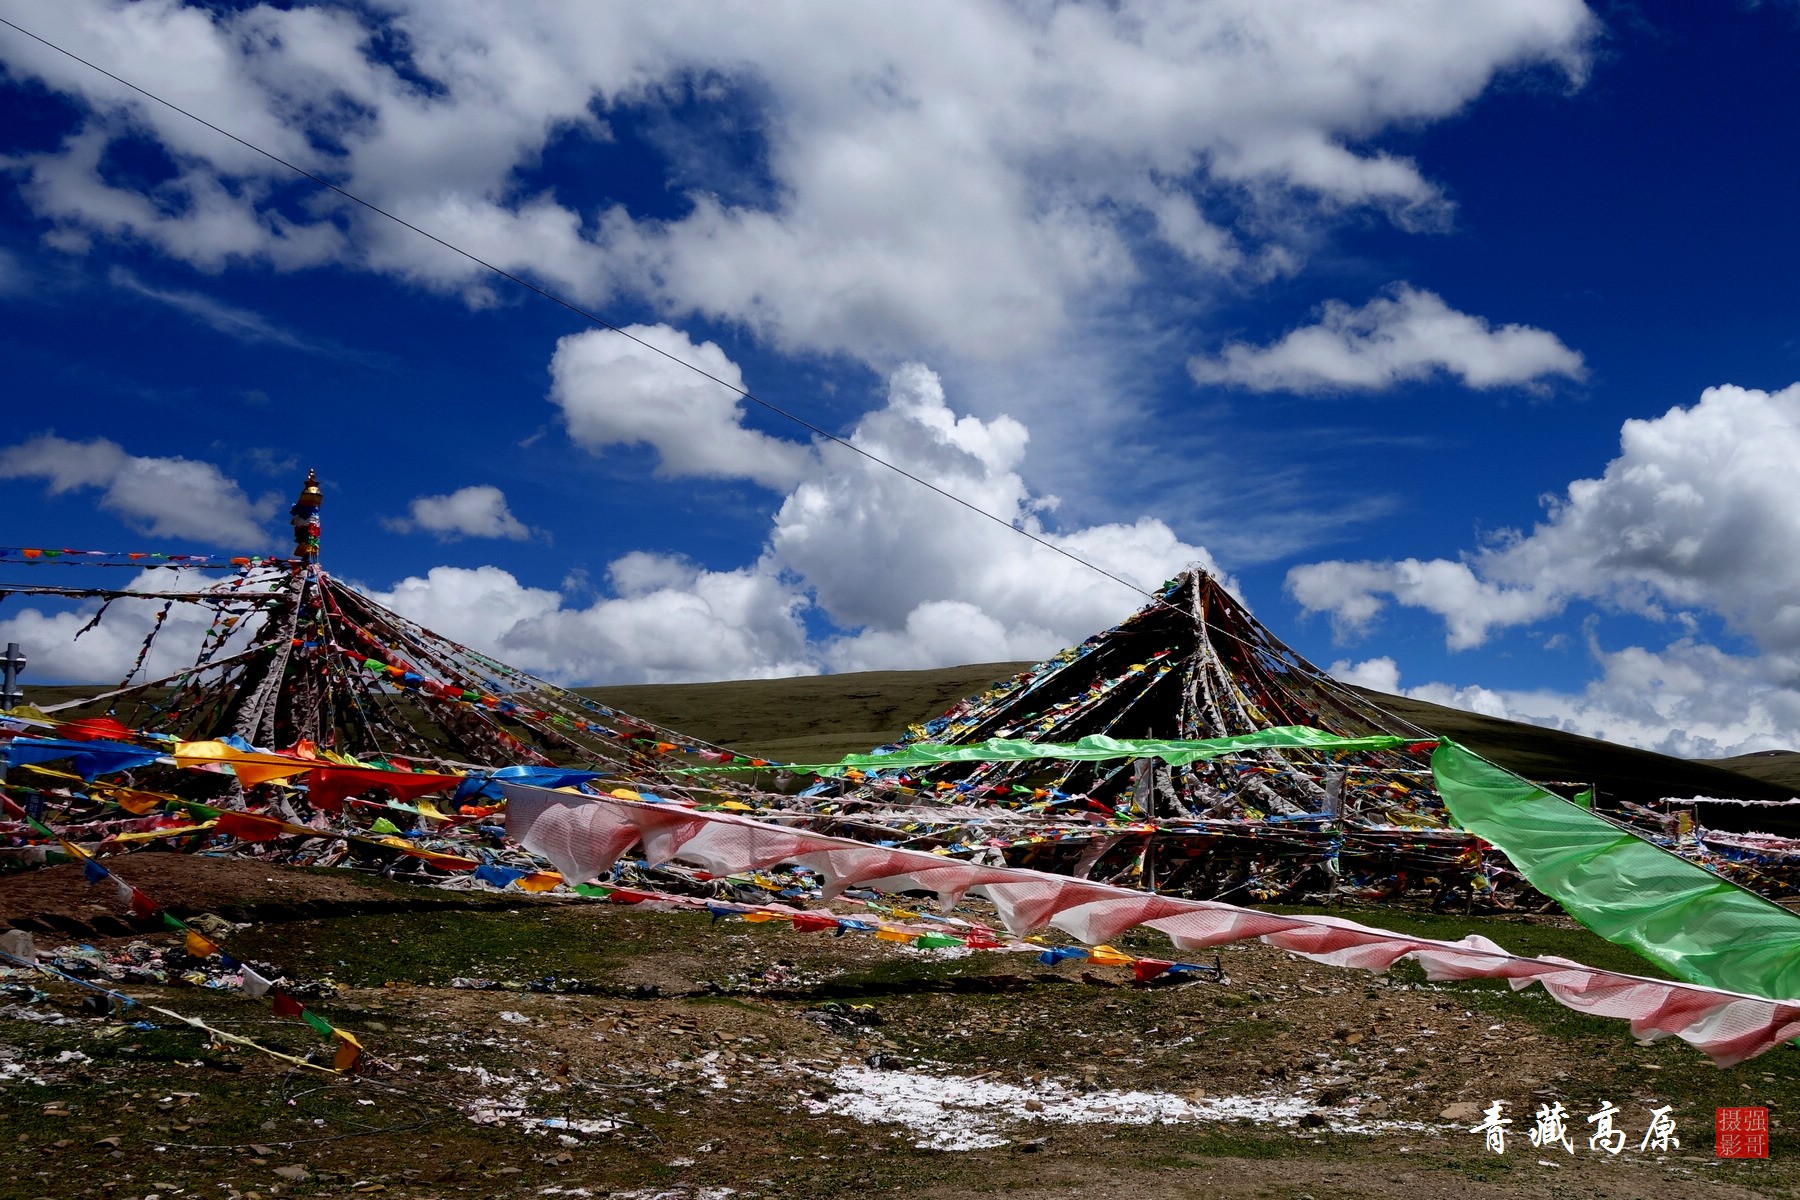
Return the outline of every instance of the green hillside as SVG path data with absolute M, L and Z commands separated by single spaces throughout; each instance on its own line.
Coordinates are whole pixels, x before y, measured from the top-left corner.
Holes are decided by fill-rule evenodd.
M 1028 667 L 1029 663 L 993 663 L 931 670 L 874 672 L 782 679 L 584 688 L 581 693 L 617 708 L 742 752 L 784 761 L 827 761 L 893 740 L 911 723 L 936 715 L 960 699 Z M 1415 724 L 1457 740 L 1498 763 L 1534 779 L 1597 786 L 1606 797 L 1644 802 L 1668 796 L 1709 795 L 1783 801 L 1800 795 L 1800 754 L 1751 755 L 1715 762 L 1685 760 L 1529 724 L 1490 717 L 1412 699 L 1363 690 L 1368 699 Z
M 694 736 L 764 758 L 794 762 L 833 761 L 849 753 L 860 753 L 898 738 L 909 724 L 937 715 L 960 700 L 1031 667 L 1029 662 L 978 664 L 930 670 L 865 672 L 777 679 L 688 684 L 630 685 L 578 689 L 581 694 L 607 705 Z
M 1026 662 L 977 664 L 929 670 L 868 672 L 778 679 L 617 686 L 578 689 L 591 699 L 705 740 L 776 761 L 831 761 L 896 739 L 909 724 L 938 715 L 953 704 L 1031 666 Z M 1707 762 L 1685 760 L 1559 731 L 1365 690 L 1369 700 L 1419 726 L 1455 739 L 1492 760 L 1533 779 L 1597 786 L 1605 797 L 1643 802 L 1669 796 L 1703 795 L 1782 801 L 1800 796 L 1800 753 L 1778 751 Z M 29 690 L 30 702 L 47 704 L 101 692 L 98 687 L 42 687 Z M 1765 809 L 1753 810 L 1756 828 L 1784 829 L 1790 822 Z M 1728 814 L 1716 805 L 1707 818 L 1729 826 L 1750 813 Z

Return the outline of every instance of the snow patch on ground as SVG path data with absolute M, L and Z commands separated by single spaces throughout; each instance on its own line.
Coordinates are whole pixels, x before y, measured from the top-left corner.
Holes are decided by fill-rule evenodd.
M 1348 1133 L 1425 1132 L 1432 1128 L 1420 1122 L 1359 1118 L 1353 1107 L 1321 1108 L 1310 1098 L 1301 1094 L 1188 1098 L 1169 1093 L 1141 1091 L 1077 1091 L 1054 1081 L 1032 1088 L 982 1079 L 845 1065 L 828 1077 L 841 1093 L 824 1100 L 805 1100 L 809 1112 L 844 1116 L 867 1124 L 898 1123 L 917 1136 L 916 1148 L 957 1151 L 990 1148 L 1010 1144 L 1001 1127 L 1014 1121 L 1065 1124 L 1143 1124 L 1247 1120 L 1260 1124 L 1294 1126 L 1308 1113 L 1319 1112 L 1328 1130 Z

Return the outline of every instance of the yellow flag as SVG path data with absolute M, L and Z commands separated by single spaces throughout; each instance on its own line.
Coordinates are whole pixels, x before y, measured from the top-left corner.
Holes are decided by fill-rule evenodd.
M 193 768 L 219 763 L 231 765 L 241 783 L 253 785 L 302 774 L 314 768 L 316 763 L 278 755 L 241 751 L 220 741 L 177 742 L 174 754 L 177 764 L 185 768 Z
M 186 932 L 185 943 L 187 953 L 198 958 L 209 958 L 218 952 L 218 946 L 194 930 L 190 929 Z
M 551 890 L 563 881 L 563 877 L 559 873 L 553 872 L 539 872 L 522 877 L 516 881 L 520 890 L 528 892 L 539 892 Z
M 1110 946 L 1100 945 L 1092 948 L 1089 953 L 1089 960 L 1099 965 L 1116 966 L 1129 966 L 1137 961 L 1135 957 L 1124 953 Z
M 111 798 L 124 810 L 135 815 L 146 815 L 161 804 L 163 797 L 154 793 L 120 789 L 113 793 Z

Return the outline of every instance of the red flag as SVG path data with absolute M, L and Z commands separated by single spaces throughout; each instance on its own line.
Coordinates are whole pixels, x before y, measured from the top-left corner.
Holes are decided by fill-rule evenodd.
M 219 816 L 214 833 L 228 835 L 247 842 L 260 842 L 280 837 L 284 833 L 283 822 L 257 814 L 235 811 L 226 811 Z
M 838 925 L 837 917 L 828 913 L 801 912 L 792 917 L 792 926 L 797 931 L 814 931 L 835 930 Z
M 1159 976 L 1169 970 L 1174 964 L 1168 961 L 1147 959 L 1141 959 L 1132 964 L 1135 978 L 1140 982 L 1146 982 Z
M 300 1017 L 304 1011 L 303 1006 L 283 991 L 272 988 L 271 995 L 273 1012 L 278 1016 L 285 1017 Z
M 410 801 L 435 791 L 443 790 L 462 782 L 461 776 L 386 771 L 366 768 L 321 767 L 308 772 L 307 780 L 309 801 L 315 808 L 332 812 L 340 811 L 345 798 L 375 788 L 386 790 L 402 801 Z
M 113 717 L 97 717 L 68 722 L 58 727 L 56 733 L 67 739 L 81 741 L 99 740 L 104 741 L 129 741 L 133 732 Z
M 132 888 L 129 904 L 130 911 L 133 916 L 145 920 L 151 919 L 161 911 L 161 906 L 156 903 L 136 888 Z

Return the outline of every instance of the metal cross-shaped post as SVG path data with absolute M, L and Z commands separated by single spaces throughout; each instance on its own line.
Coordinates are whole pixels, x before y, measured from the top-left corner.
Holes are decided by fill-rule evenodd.
M 18 643 L 7 643 L 4 657 L 0 657 L 0 711 L 16 707 L 23 703 L 24 697 L 17 683 L 17 677 L 27 664 L 27 659 Z

